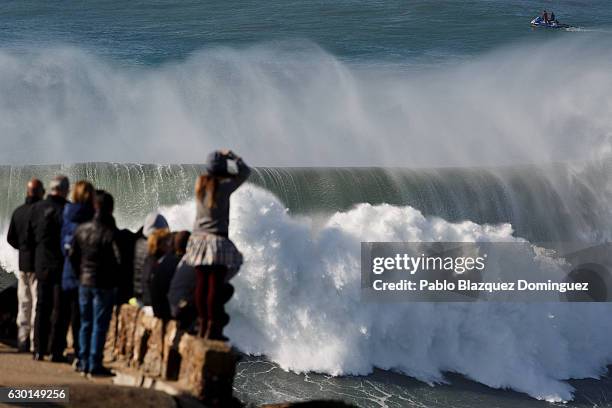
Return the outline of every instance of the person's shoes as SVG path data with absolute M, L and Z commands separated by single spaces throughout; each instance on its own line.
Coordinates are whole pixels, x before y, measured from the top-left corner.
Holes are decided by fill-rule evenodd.
M 19 353 L 25 353 L 30 352 L 30 345 L 29 341 L 25 341 L 23 342 L 19 342 L 19 343 L 17 348 Z
M 222 334 L 223 326 L 215 322 L 208 321 L 207 329 L 203 337 L 207 340 L 213 340 L 226 342 L 230 339 Z
M 40 353 L 34 353 L 33 356 L 33 360 L 38 361 L 43 361 L 44 359 L 44 355 Z
M 229 338 L 221 334 L 210 334 L 212 335 L 207 335 L 205 338 L 208 340 L 220 341 L 225 342 L 229 341 Z
M 66 357 L 60 354 L 55 354 L 51 356 L 51 361 L 55 363 L 68 363 L 69 361 Z
M 112 371 L 105 367 L 100 367 L 102 368 L 95 369 L 91 371 L 87 374 L 87 378 L 104 377 L 110 377 L 115 375 Z

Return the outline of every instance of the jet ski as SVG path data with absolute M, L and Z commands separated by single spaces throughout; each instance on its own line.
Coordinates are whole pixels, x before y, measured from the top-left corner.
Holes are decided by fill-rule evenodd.
M 531 27 L 537 28 L 558 29 L 563 29 L 570 28 L 571 26 L 567 24 L 562 24 L 557 21 L 558 20 L 550 21 L 546 22 L 541 16 L 538 16 L 531 21 Z

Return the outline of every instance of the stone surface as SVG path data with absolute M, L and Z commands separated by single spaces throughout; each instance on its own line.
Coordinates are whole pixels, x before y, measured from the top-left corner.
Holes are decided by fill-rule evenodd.
M 106 362 L 115 361 L 115 349 L 118 336 L 117 337 L 118 323 L 118 318 L 119 308 L 115 307 L 113 310 L 110 324 L 105 343 L 104 350 L 104 361 Z
M 128 361 L 132 358 L 134 343 L 133 338 L 139 311 L 136 307 L 125 304 L 120 306 L 118 318 L 115 345 L 115 349 L 113 355 L 115 360 L 123 360 Z
M 237 359 L 228 344 L 220 341 L 208 341 L 189 335 L 182 335 L 179 346 L 179 352 L 182 357 L 179 378 L 192 395 L 216 405 L 228 396 L 231 396 L 233 381 Z
M 154 328 L 156 317 L 148 316 L 143 313 L 139 313 L 135 323 L 135 327 L 133 333 L 133 350 L 132 357 L 129 363 L 130 367 L 139 368 L 141 367 L 145 359 L 145 355 L 149 344 L 149 338 L 151 335 Z
M 169 380 L 177 380 L 178 378 L 181 361 L 181 358 L 179 350 L 179 346 L 180 340 L 183 334 L 178 329 L 177 321 L 171 320 L 166 325 L 165 329 L 162 370 L 162 378 Z
M 141 368 L 144 373 L 149 376 L 158 377 L 162 375 L 163 354 L 164 346 L 164 322 L 160 319 L 153 317 L 145 316 L 145 324 L 148 328 L 148 334 L 147 341 Z
M 180 332 L 175 321 L 165 322 L 155 317 L 146 315 L 133 306 L 122 305 L 116 318 L 115 329 L 109 331 L 107 341 L 108 354 L 113 356 L 115 367 L 123 365 L 141 374 L 145 380 L 155 384 L 162 380 L 175 380 L 178 388 L 184 390 L 194 397 L 213 406 L 236 406 L 236 401 L 232 397 L 232 388 L 237 358 L 227 343 L 216 341 L 208 341 Z

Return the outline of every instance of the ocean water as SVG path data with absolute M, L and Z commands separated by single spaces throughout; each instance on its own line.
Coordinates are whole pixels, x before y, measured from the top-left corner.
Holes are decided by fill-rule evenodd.
M 13 47 L 48 47 L 62 43 L 90 49 L 99 54 L 129 64 L 155 65 L 184 59 L 194 51 L 221 46 L 243 48 L 257 43 L 292 40 L 310 40 L 344 61 L 376 64 L 382 61 L 393 61 L 411 65 L 424 64 L 428 66 L 470 58 L 508 44 L 550 40 L 553 35 L 567 37 L 574 34 L 541 32 L 533 33 L 528 22 L 545 7 L 555 11 L 558 19 L 585 31 L 610 33 L 612 23 L 612 13 L 606 0 L 587 1 L 571 0 L 535 4 L 531 1 L 460 1 L 454 0 L 405 2 L 401 1 L 371 1 L 349 0 L 327 1 L 205 1 L 185 1 L 178 3 L 170 1 L 95 2 L 85 1 L 79 3 L 27 1 L 6 1 L 3 5 L 1 40 L 3 44 Z
M 88 179 L 116 195 L 118 225 L 136 229 L 147 212 L 159 208 L 175 229 L 189 228 L 194 217 L 192 186 L 206 152 L 214 148 L 231 146 L 257 168 L 251 181 L 233 199 L 231 235 L 245 255 L 245 266 L 235 280 L 236 294 L 228 306 L 233 319 L 227 330 L 237 348 L 252 356 L 241 362 L 234 390 L 243 401 L 257 403 L 324 397 L 339 398 L 364 407 L 479 407 L 544 406 L 555 402 L 570 407 L 610 406 L 607 366 L 612 363 L 612 313 L 608 304 L 430 304 L 372 305 L 359 302 L 359 242 L 363 240 L 578 241 L 596 244 L 612 240 L 612 10 L 607 1 L 573 1 L 535 3 L 527 1 L 359 1 L 185 2 L 141 1 L 72 2 L 4 1 L 0 21 L 0 230 L 5 231 L 11 210 L 22 200 L 24 183 L 34 175 L 46 180 L 57 172 Z M 528 22 L 544 7 L 554 10 L 560 21 L 574 26 L 568 30 L 532 30 Z M 14 272 L 17 255 L 1 240 L 0 267 Z

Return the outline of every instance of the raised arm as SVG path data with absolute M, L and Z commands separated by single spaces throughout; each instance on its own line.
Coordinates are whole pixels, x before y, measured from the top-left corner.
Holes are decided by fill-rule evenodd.
M 238 168 L 238 173 L 229 180 L 232 185 L 232 190 L 235 190 L 247 180 L 251 173 L 250 167 L 240 157 L 230 150 L 231 151 L 224 152 L 227 158 L 227 159 L 235 161 Z

